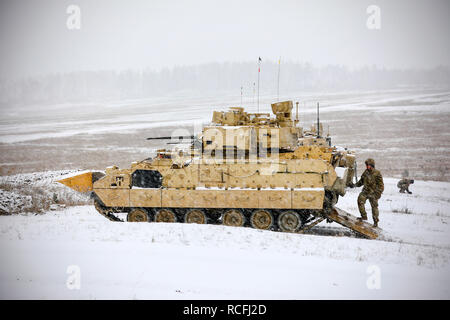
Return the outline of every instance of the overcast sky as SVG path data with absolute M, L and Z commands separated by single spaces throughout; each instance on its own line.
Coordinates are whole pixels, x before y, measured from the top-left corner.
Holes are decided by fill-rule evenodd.
M 438 0 L 316 0 L 312 1 L 276 0 L 255 1 L 213 0 L 174 1 L 164 0 L 70 0 L 0 0 L 0 76 L 10 78 L 57 72 L 109 69 L 114 70 L 171 67 L 177 65 L 187 65 L 211 62 L 240 61 L 256 61 L 259 55 L 264 61 L 281 59 L 302 62 L 309 62 L 315 65 L 340 64 L 352 67 L 374 64 L 381 67 L 396 68 L 428 68 L 440 65 L 450 65 L 450 0 Z M 372 31 L 365 25 L 370 15 L 366 12 L 368 5 L 377 5 L 381 11 L 381 29 Z M 81 26 L 80 30 L 69 30 L 66 24 L 69 14 L 65 12 L 70 4 L 79 6 Z

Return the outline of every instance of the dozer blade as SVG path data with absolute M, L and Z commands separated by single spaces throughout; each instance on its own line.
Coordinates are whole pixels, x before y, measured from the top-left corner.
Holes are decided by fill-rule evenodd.
M 93 190 L 93 172 L 86 172 L 81 174 L 56 181 L 67 186 L 71 188 L 76 191 L 84 193 L 89 192 Z
M 331 213 L 327 214 L 326 217 L 335 222 L 353 230 L 366 237 L 372 239 L 376 239 L 379 235 L 379 230 L 367 222 L 358 220 L 356 217 L 347 212 L 343 210 L 338 208 L 334 208 Z

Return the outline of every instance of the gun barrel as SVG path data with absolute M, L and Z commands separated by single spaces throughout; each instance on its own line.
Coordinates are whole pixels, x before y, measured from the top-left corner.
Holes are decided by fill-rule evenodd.
M 157 137 L 151 137 L 146 139 L 149 140 L 164 140 L 179 139 L 177 140 L 186 139 L 193 139 L 196 137 L 193 135 L 189 136 L 175 136 Z

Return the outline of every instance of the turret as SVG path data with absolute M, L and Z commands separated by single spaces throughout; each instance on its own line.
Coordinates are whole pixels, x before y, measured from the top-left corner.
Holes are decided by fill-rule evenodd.
M 298 144 L 298 140 L 302 135 L 302 128 L 296 126 L 292 118 L 291 114 L 293 106 L 292 101 L 285 101 L 272 104 L 272 111 L 276 118 L 271 117 L 269 113 L 246 113 L 243 108 L 233 107 L 229 111 L 223 112 L 214 111 L 211 125 L 204 127 L 202 137 L 203 151 L 213 155 L 218 152 L 246 155 L 253 152 L 263 153 L 278 152 L 288 152 L 294 149 Z

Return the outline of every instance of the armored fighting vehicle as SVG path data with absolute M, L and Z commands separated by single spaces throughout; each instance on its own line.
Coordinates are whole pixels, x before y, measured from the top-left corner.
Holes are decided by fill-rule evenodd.
M 325 219 L 335 221 L 371 238 L 376 237 L 369 224 L 358 221 L 335 206 L 340 196 L 344 196 L 346 187 L 353 177 L 355 168 L 355 153 L 332 145 L 329 135 L 325 136 L 322 125 L 319 121 L 308 130 L 299 126 L 297 102 L 296 119 L 292 117 L 293 107 L 292 100 L 271 104 L 272 113 L 247 113 L 242 107 L 233 107 L 228 111 L 214 111 L 211 123 L 195 136 L 185 137 L 158 137 L 154 139 L 177 138 L 189 138 L 190 143 L 177 145 L 170 149 L 159 149 L 154 157 L 132 163 L 130 168 L 123 169 L 113 166 L 106 168 L 105 172 L 89 172 L 58 181 L 80 192 L 91 192 L 95 207 L 100 214 L 113 221 L 122 221 L 117 213 L 126 212 L 128 222 L 155 222 L 208 223 L 289 232 L 299 232 L 310 228 Z

